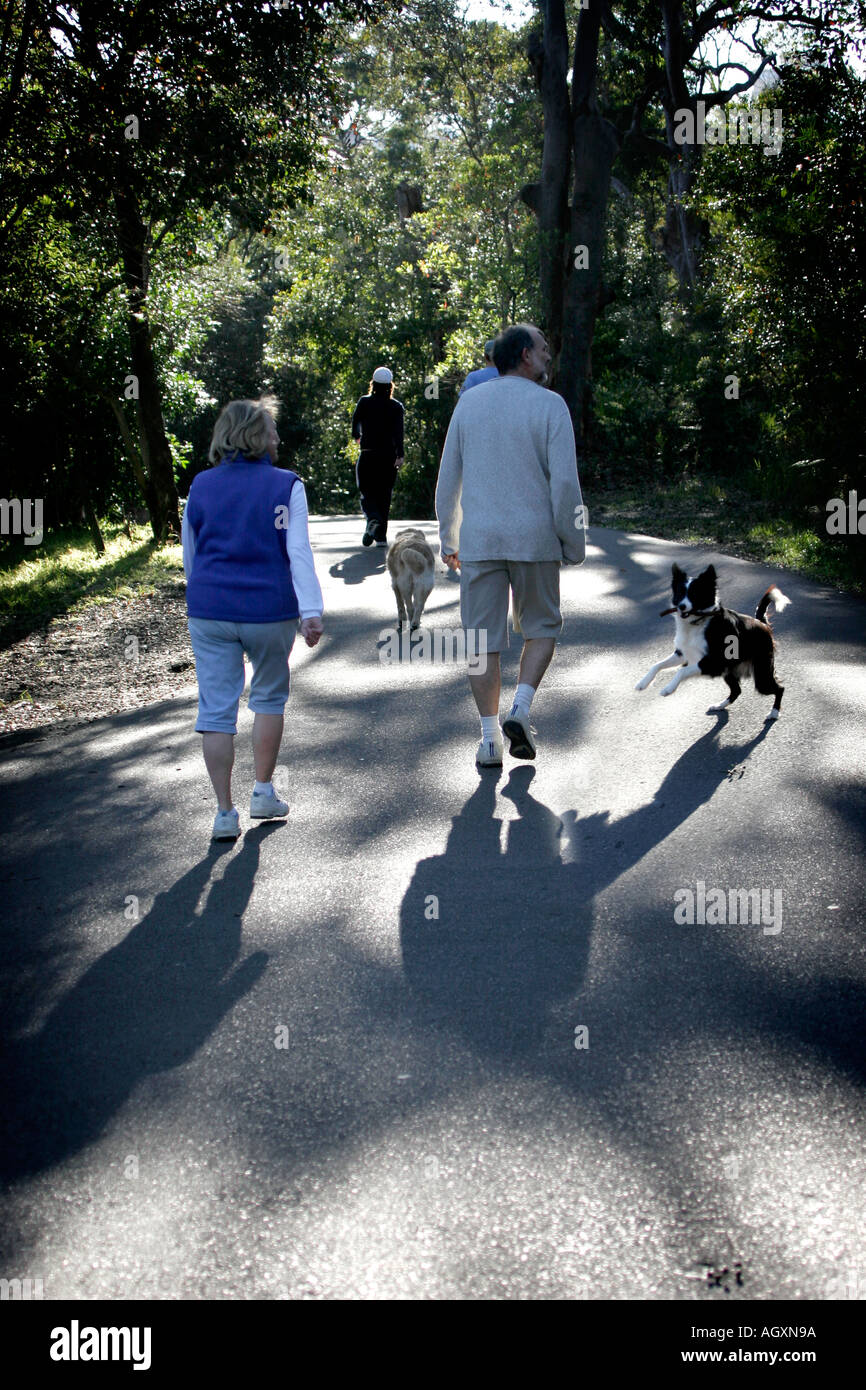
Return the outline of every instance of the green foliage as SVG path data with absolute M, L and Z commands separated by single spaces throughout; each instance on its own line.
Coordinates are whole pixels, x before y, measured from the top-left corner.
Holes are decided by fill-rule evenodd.
M 656 250 L 663 200 L 662 175 L 648 167 L 633 179 L 630 199 L 615 197 L 609 219 L 605 277 L 617 296 L 597 325 L 593 350 L 595 415 L 586 479 L 619 488 L 641 478 L 648 489 L 704 474 L 732 479 L 770 526 L 791 534 L 784 553 L 812 566 L 809 534 L 826 576 L 834 572 L 830 551 L 842 549 L 824 530 L 826 500 L 858 486 L 863 495 L 864 348 L 862 327 L 866 310 L 863 125 L 866 84 L 840 62 L 831 65 L 792 60 L 761 101 L 783 111 L 784 136 L 781 154 L 766 156 L 759 144 L 707 145 L 693 204 L 709 225 L 699 290 L 690 306 L 680 305 L 672 275 Z M 768 539 L 748 526 L 759 551 Z M 853 574 L 846 557 L 839 573 Z
M 179 425 L 213 405 L 192 360 L 208 336 L 207 306 L 188 272 L 237 226 L 263 228 L 274 211 L 307 198 L 309 177 L 316 164 L 316 122 L 339 98 L 332 62 L 347 23 L 377 18 L 393 5 L 360 0 L 217 6 L 192 0 L 162 0 L 126 7 L 100 0 L 75 8 L 53 3 L 37 7 L 9 3 L 0 44 L 0 248 L 0 309 L 15 328 L 0 346 L 0 450 L 5 494 L 44 495 L 49 527 L 74 518 L 86 498 L 99 510 L 130 506 L 138 491 L 128 453 L 139 446 L 135 406 L 123 404 L 133 442 L 123 448 L 113 410 L 130 372 L 129 313 L 147 314 L 165 412 Z M 39 463 L 23 462 L 21 442 L 36 430 L 40 437 Z
M 711 206 L 715 233 L 709 259 L 714 307 L 745 387 L 753 428 L 749 459 L 760 462 L 760 491 L 805 505 L 845 491 L 865 478 L 862 428 L 866 380 L 863 335 L 866 306 L 866 216 L 864 209 L 866 165 L 862 133 L 866 110 L 866 84 L 847 69 L 830 70 L 791 63 L 770 98 L 784 112 L 784 139 L 781 154 L 767 159 L 757 147 L 717 148 L 706 161 L 700 190 Z
M 296 371 L 304 404 L 293 463 L 307 482 L 313 507 L 344 510 L 352 504 L 354 451 L 348 444 L 351 413 L 377 365 L 390 364 L 407 419 L 406 465 L 395 488 L 394 508 L 412 515 L 431 516 L 436 473 L 447 426 L 464 375 L 481 364 L 483 343 L 508 321 L 534 313 L 537 273 L 533 217 L 517 198 L 518 187 L 533 176 L 539 155 L 534 102 L 519 41 L 497 25 L 460 22 L 450 2 L 410 5 L 402 16 L 360 36 L 347 51 L 341 72 L 354 97 L 349 116 L 331 129 L 327 170 L 317 185 L 314 203 L 275 220 L 287 284 L 278 292 L 269 325 L 266 359 L 274 373 Z
M 121 402 L 133 449 L 139 445 L 134 401 L 123 396 L 130 369 L 127 288 L 118 237 L 116 189 L 132 189 L 149 239 L 147 310 L 175 476 L 181 495 L 206 460 L 214 418 L 227 400 L 273 392 L 280 400 L 281 461 L 305 478 L 313 511 L 351 511 L 358 507 L 349 419 L 377 364 L 390 365 L 406 414 L 406 465 L 395 488 L 394 511 L 429 517 L 442 443 L 464 374 L 481 364 L 482 343 L 505 323 L 539 314 L 537 229 L 519 190 L 539 177 L 542 131 L 539 99 L 526 58 L 526 34 L 464 18 L 455 0 L 372 5 L 204 6 L 186 0 L 120 7 L 105 2 L 74 11 L 49 3 L 50 24 L 32 32 L 21 71 L 7 59 L 22 35 L 24 6 L 12 3 L 7 56 L 0 59 L 0 316 L 0 448 L 3 496 L 43 496 L 48 528 L 79 518 L 84 501 L 116 519 L 140 503 L 139 485 L 111 403 Z M 864 485 L 864 221 L 866 85 L 845 63 L 840 24 L 856 7 L 840 0 L 835 15 L 784 62 L 781 82 L 760 97 L 785 118 L 781 155 L 746 145 L 705 147 L 691 205 L 708 228 L 698 292 L 684 305 L 662 250 L 668 171 L 665 161 L 627 140 L 614 172 L 603 279 L 615 297 L 598 320 L 592 352 L 592 415 L 584 479 L 589 489 L 643 490 L 696 502 L 702 480 L 742 500 L 741 529 L 769 547 L 754 518 L 774 529 L 785 556 L 830 567 L 822 523 L 826 499 Z M 601 46 L 599 98 L 606 115 L 625 130 L 640 83 L 661 64 L 659 9 L 647 0 L 628 0 L 615 10 L 636 36 L 631 47 L 608 35 Z M 662 108 L 650 101 L 645 129 L 663 136 Z M 139 119 L 138 139 L 125 138 L 131 114 Z

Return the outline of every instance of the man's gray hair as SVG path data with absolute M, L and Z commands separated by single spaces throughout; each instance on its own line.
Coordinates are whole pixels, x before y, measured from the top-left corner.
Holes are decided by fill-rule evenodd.
M 533 348 L 534 342 L 531 325 L 521 323 L 504 328 L 495 341 L 493 351 L 493 360 L 501 376 L 513 370 L 521 363 L 524 350 Z
M 223 408 L 216 422 L 209 451 L 210 463 L 217 463 L 225 459 L 232 461 L 239 455 L 252 459 L 260 459 L 268 453 L 269 426 L 277 417 L 279 406 L 277 399 L 272 396 L 263 396 L 258 400 L 243 400 L 233 401 Z

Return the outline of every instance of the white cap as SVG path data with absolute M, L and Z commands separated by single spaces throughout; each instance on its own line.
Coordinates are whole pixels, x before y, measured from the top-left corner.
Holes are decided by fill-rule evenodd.
M 373 372 L 372 379 L 373 383 L 390 384 L 393 380 L 391 371 L 387 368 L 383 367 L 379 367 Z

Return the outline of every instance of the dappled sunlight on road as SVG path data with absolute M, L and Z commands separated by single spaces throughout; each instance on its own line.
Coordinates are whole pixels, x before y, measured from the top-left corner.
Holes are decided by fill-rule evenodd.
M 379 556 L 356 555 L 346 534 L 352 522 L 325 522 L 326 638 L 312 651 L 298 640 L 278 778 L 291 814 L 265 832 L 248 822 L 251 712 L 240 710 L 235 792 L 244 835 L 215 855 L 208 850 L 213 805 L 196 732 L 194 687 L 183 698 L 14 750 L 5 779 L 13 851 L 4 1000 L 34 1093 L 13 1108 L 20 1141 L 8 1155 L 21 1250 L 34 1270 L 55 1270 L 48 1296 L 467 1296 L 703 1298 L 710 1269 L 741 1270 L 731 1298 L 830 1297 L 830 1281 L 857 1258 L 857 1236 L 846 1219 L 866 1181 L 862 1127 L 862 809 L 864 695 L 849 607 L 805 584 L 778 629 L 785 705 L 775 724 L 749 686 L 730 713 L 708 716 L 718 683 L 694 680 L 670 700 L 632 686 L 671 639 L 657 612 L 675 547 L 601 532 L 585 569 L 564 570 L 565 637 L 533 708 L 539 758 L 479 774 L 474 763 L 479 728 L 462 661 L 383 661 L 380 633 L 393 630 L 393 598 Z M 781 931 L 766 934 L 759 921 L 679 923 L 676 894 L 702 884 L 783 893 Z M 457 630 L 457 585 L 440 573 L 423 628 Z M 760 593 L 765 571 L 735 564 L 735 595 Z M 503 658 L 505 701 L 516 680 L 519 642 Z M 57 838 L 57 799 L 84 834 Z M 51 1106 L 72 1116 L 67 1133 L 39 1125 Z M 123 919 L 129 895 L 138 898 L 138 920 Z

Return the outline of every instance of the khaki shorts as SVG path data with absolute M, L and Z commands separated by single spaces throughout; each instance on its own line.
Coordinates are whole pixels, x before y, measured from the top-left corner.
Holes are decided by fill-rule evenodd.
M 486 651 L 497 652 L 508 648 L 508 604 L 510 591 L 512 602 L 512 623 L 515 633 L 526 638 L 558 638 L 562 627 L 560 604 L 560 565 L 559 561 L 533 562 L 501 560 L 460 562 L 461 620 L 464 628 L 487 632 Z

